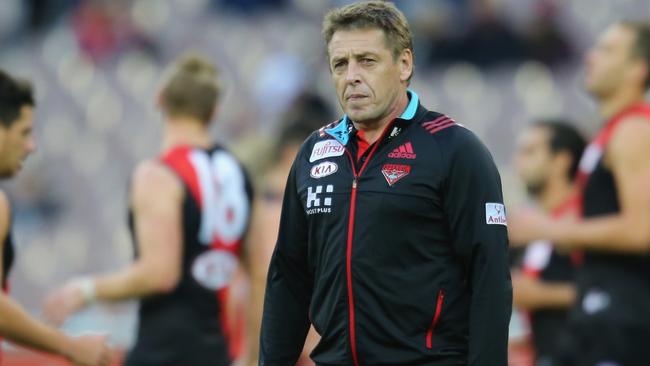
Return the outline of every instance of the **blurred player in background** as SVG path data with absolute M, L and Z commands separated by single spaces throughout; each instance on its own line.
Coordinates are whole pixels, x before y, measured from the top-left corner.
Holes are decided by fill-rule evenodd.
M 252 194 L 251 184 L 241 165 L 228 151 L 212 142 L 208 129 L 214 117 L 221 90 L 219 72 L 208 60 L 195 56 L 188 56 L 178 61 L 169 71 L 160 92 L 159 105 L 165 117 L 161 157 L 141 163 L 135 171 L 130 188 L 130 225 L 136 245 L 136 260 L 131 266 L 116 273 L 73 280 L 52 295 L 46 306 L 46 313 L 55 321 L 60 322 L 70 314 L 96 300 L 113 301 L 141 298 L 137 339 L 125 362 L 127 366 L 204 366 L 230 365 L 235 357 L 229 352 L 230 332 L 226 311 L 226 302 L 230 281 L 237 268 L 243 241 L 249 224 Z
M 528 312 L 531 326 L 537 365 L 563 365 L 566 354 L 562 346 L 568 331 L 566 326 L 569 310 L 574 304 L 576 295 L 574 280 L 575 265 L 569 255 L 557 251 L 550 241 L 540 240 L 529 244 L 523 255 L 522 271 L 513 273 L 513 298 L 515 308 Z M 541 211 L 557 219 L 576 214 L 576 194 L 574 179 L 586 142 L 577 130 L 568 123 L 563 121 L 550 120 L 538 122 L 524 132 L 519 138 L 515 161 L 517 172 L 526 187 L 528 194 Z
M 51 328 L 32 318 L 15 302 L 7 295 L 9 290 L 8 275 L 14 259 L 14 250 L 11 229 L 12 216 L 11 207 L 7 195 L 0 189 L 0 279 L 2 287 L 0 294 L 0 335 L 9 341 L 41 351 L 63 356 L 76 365 L 90 366 L 95 365 L 109 365 L 111 356 L 109 350 L 105 343 L 105 337 L 87 336 L 72 338 L 55 329 Z M 35 150 L 36 146 L 32 133 L 33 127 L 33 111 L 35 104 L 31 86 L 23 81 L 15 79 L 0 69 L 0 179 L 9 179 L 19 172 L 25 159 Z
M 273 148 L 272 159 L 263 177 L 259 197 L 258 197 L 253 220 L 254 224 L 250 234 L 250 247 L 249 252 L 255 254 L 250 256 L 251 297 L 250 306 L 250 321 L 248 329 L 251 348 L 250 365 L 257 365 L 259 344 L 259 339 L 262 316 L 264 293 L 269 265 L 277 237 L 282 205 L 282 201 L 286 180 L 293 162 L 300 147 L 307 137 L 321 126 L 323 120 L 331 120 L 335 118 L 332 110 L 322 98 L 316 95 L 306 93 L 299 96 L 289 108 L 282 118 L 283 125 Z M 318 335 L 312 328 L 305 344 L 304 350 L 298 365 L 314 365 L 308 356 L 315 346 L 318 340 Z
M 567 250 L 584 250 L 584 261 L 577 274 L 578 298 L 571 319 L 576 339 L 574 365 L 650 365 L 650 268 L 650 105 L 644 98 L 650 84 L 650 24 L 638 22 L 623 22 L 613 25 L 605 31 L 587 58 L 586 88 L 598 103 L 599 111 L 604 122 L 601 130 L 587 148 L 580 163 L 577 180 L 582 196 L 581 204 L 582 220 L 575 222 L 559 221 L 533 211 L 522 211 L 511 220 L 510 232 L 513 242 L 529 242 L 545 238 Z

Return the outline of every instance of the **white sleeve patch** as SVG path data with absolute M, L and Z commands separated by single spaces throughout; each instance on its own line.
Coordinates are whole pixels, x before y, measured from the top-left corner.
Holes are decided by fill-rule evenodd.
M 486 203 L 485 208 L 486 206 L 486 224 L 493 225 L 502 225 L 507 226 L 507 221 L 505 207 L 502 203 Z

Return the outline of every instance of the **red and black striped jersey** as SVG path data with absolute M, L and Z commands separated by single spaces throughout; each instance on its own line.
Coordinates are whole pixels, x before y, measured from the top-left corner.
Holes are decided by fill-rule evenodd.
M 598 322 L 650 329 L 650 255 L 641 253 L 633 255 L 595 251 L 585 251 L 583 263 L 577 275 L 578 297 L 575 319 L 579 321 Z M 630 107 L 611 118 L 603 127 L 586 149 L 580 162 L 577 180 L 582 193 L 581 209 L 583 218 L 593 218 L 615 214 L 621 211 L 619 199 L 619 185 L 615 176 L 604 160 L 604 155 L 611 139 L 617 128 L 629 118 L 641 118 L 650 121 L 650 103 L 644 102 Z
M 225 316 L 225 304 L 231 279 L 238 265 L 238 261 L 251 216 L 252 188 L 249 178 L 240 163 L 226 150 L 218 146 L 209 149 L 181 146 L 172 149 L 162 156 L 161 161 L 180 178 L 185 189 L 185 195 L 182 205 L 183 243 L 182 276 L 178 285 L 171 293 L 148 297 L 141 300 L 138 334 L 136 344 L 127 358 L 126 365 L 174 365 L 230 365 L 235 351 L 230 327 Z M 134 220 L 130 218 L 132 231 Z

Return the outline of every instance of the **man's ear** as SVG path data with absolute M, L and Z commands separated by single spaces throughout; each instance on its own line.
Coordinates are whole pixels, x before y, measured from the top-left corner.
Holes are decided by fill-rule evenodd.
M 413 52 L 409 49 L 403 50 L 398 59 L 400 70 L 400 81 L 407 82 L 411 77 L 413 73 Z

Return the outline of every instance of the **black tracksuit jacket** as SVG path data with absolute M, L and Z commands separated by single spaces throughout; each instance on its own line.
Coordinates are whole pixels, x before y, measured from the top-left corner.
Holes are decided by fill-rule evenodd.
M 410 104 L 401 116 L 392 121 L 378 141 L 358 159 L 356 130 L 346 117 L 314 133 L 301 147 L 289 175 L 284 197 L 279 236 L 270 266 L 266 290 L 260 350 L 260 366 L 294 366 L 300 354 L 311 322 L 322 338 L 310 357 L 319 365 L 347 365 L 360 366 L 383 365 L 507 365 L 507 343 L 512 294 L 507 255 L 508 242 L 500 178 L 490 153 L 473 133 L 442 114 L 428 111 L 420 105 L 416 94 L 409 90 Z

